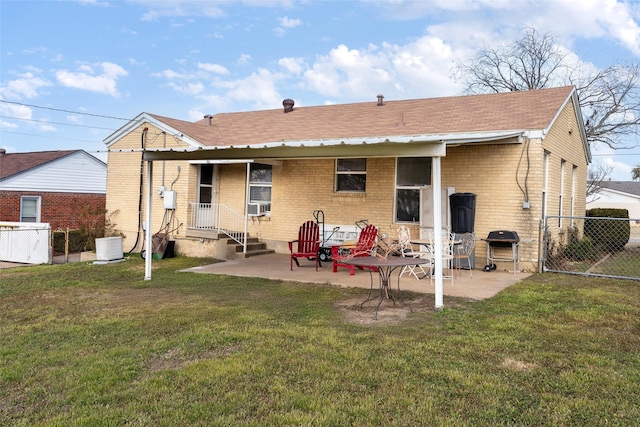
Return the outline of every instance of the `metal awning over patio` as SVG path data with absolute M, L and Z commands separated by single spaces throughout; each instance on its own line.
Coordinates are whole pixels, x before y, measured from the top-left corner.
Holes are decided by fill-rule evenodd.
M 153 162 L 161 160 L 218 161 L 235 161 L 239 162 L 296 159 L 366 157 L 429 157 L 433 159 L 432 169 L 433 211 L 440 213 L 442 200 L 438 196 L 441 191 L 441 157 L 445 157 L 447 142 L 456 145 L 466 143 L 484 143 L 488 141 L 510 143 L 519 143 L 522 132 L 506 131 L 468 134 L 384 136 L 342 139 L 281 141 L 247 145 L 201 147 L 197 148 L 190 147 L 180 150 L 163 148 L 153 149 L 142 149 L 142 158 L 146 163 L 147 172 L 146 205 L 146 243 L 148 247 L 152 241 L 152 192 Z M 440 215 L 434 215 L 435 245 L 435 306 L 437 310 L 443 307 L 442 255 L 442 221 Z M 148 256 L 145 263 L 145 280 L 151 280 L 151 265 L 152 257 Z M 152 248 L 146 247 L 147 253 L 152 253 Z

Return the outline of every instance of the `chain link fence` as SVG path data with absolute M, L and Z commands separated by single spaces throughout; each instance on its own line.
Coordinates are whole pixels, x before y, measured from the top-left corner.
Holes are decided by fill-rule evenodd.
M 0 261 L 27 264 L 50 264 L 52 261 L 51 238 L 52 240 L 51 230 L 48 224 L 38 224 L 31 225 L 23 223 L 0 223 Z
M 640 219 L 589 217 L 549 216 L 545 218 L 543 232 L 543 271 L 576 274 L 580 275 L 640 280 Z

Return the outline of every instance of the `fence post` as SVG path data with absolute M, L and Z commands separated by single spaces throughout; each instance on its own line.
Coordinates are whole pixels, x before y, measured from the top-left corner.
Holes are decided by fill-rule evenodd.
M 65 263 L 69 263 L 69 228 L 67 227 L 65 234 Z

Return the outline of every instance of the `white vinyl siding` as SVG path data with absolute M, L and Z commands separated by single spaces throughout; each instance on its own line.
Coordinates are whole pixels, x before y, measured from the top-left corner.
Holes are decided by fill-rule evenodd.
M 107 166 L 96 158 L 84 152 L 80 151 L 42 165 L 3 180 L 1 188 L 5 191 L 22 191 L 55 192 L 106 194 L 106 186 Z

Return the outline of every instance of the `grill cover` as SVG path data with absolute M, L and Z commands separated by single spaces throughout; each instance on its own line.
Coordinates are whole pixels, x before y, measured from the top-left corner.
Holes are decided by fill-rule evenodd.
M 512 243 L 519 243 L 519 237 L 516 231 L 503 230 L 496 230 L 490 232 L 485 240 L 487 241 L 490 246 L 511 246 Z

